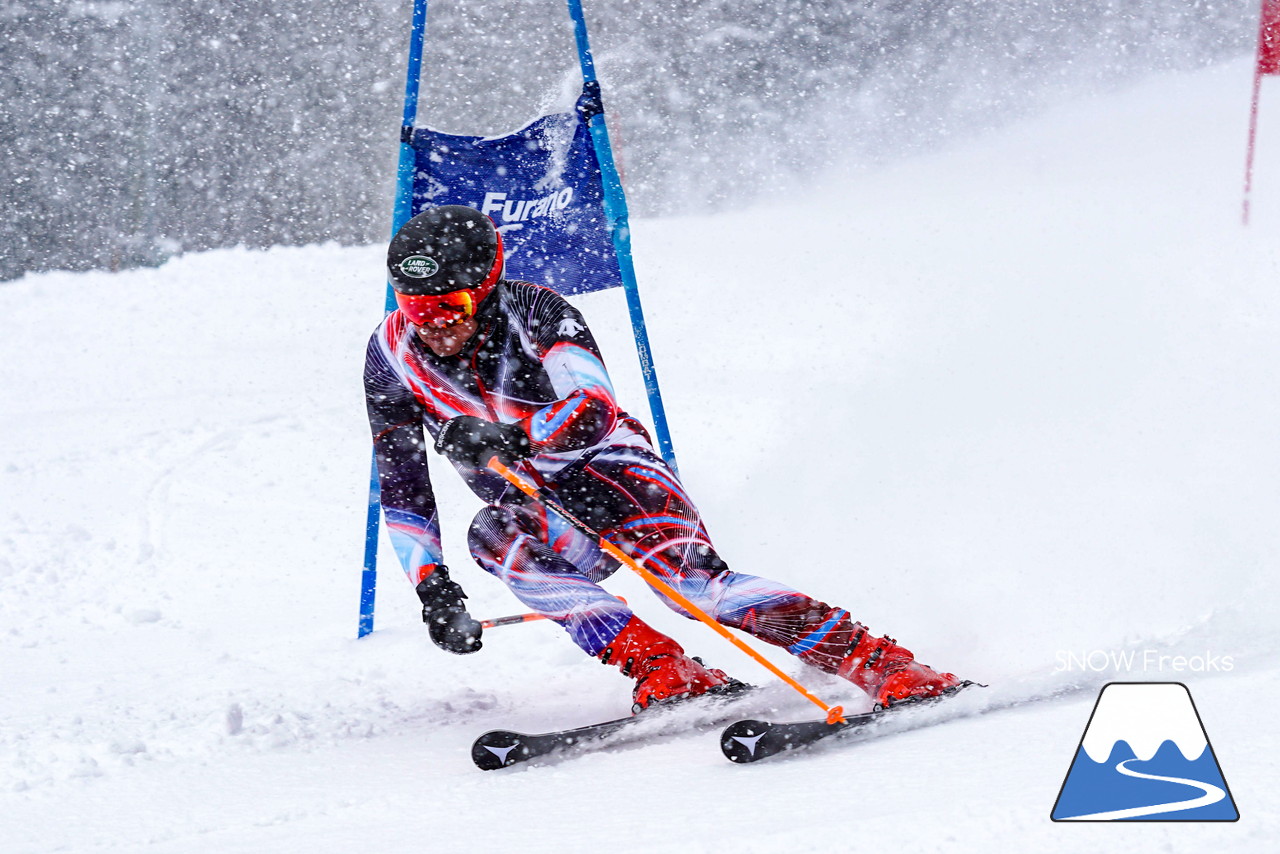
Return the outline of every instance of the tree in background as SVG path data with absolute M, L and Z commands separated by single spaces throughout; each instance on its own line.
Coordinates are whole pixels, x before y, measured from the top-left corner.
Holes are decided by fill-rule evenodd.
M 377 0 L 353 5 L 332 0 L 211 0 L 197 4 L 167 0 L 9 0 L 0 11 L 0 142 L 6 155 L 0 162 L 0 279 L 31 270 L 113 268 L 156 262 L 176 252 L 235 245 L 256 247 L 329 241 L 361 244 L 387 238 L 410 4 L 405 0 Z M 634 212 L 656 214 L 733 206 L 782 189 L 841 158 L 876 159 L 921 148 L 1031 111 L 1061 94 L 1109 85 L 1150 70 L 1192 67 L 1251 51 L 1256 19 L 1254 0 L 1081 0 L 1068 4 L 1043 0 L 711 0 L 593 0 L 588 4 L 608 106 L 615 112 Z M 561 0 L 432 0 L 420 115 L 435 127 L 462 133 L 503 133 L 552 108 L 567 106 L 576 90 L 571 30 Z

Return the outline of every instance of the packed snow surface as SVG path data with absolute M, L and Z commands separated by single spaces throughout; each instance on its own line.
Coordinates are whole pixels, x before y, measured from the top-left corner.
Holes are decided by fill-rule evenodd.
M 1239 226 L 1239 191 L 1251 69 L 1243 60 L 1197 73 L 1165 76 L 886 168 L 832 173 L 805 194 L 730 216 L 683 215 L 635 222 L 634 242 L 653 344 L 684 477 L 731 567 L 780 579 L 845 608 L 938 667 L 990 684 L 968 711 L 1057 690 L 1055 698 L 740 768 L 720 756 L 714 731 L 690 732 L 509 771 L 480 773 L 467 756 L 471 739 L 488 728 L 551 729 L 626 714 L 629 683 L 583 654 L 546 622 L 491 630 L 479 655 L 455 658 L 431 647 L 412 592 L 384 544 L 375 634 L 354 639 L 369 461 L 360 379 L 365 340 L 381 315 L 381 246 L 216 251 L 129 273 L 37 274 L 0 288 L 0 485 L 0 851 L 47 852 L 797 851 L 1271 851 L 1280 828 L 1277 757 L 1280 440 L 1280 83 L 1266 82 L 1253 225 Z M 1048 817 L 1101 685 L 1110 680 L 1185 681 L 1243 817 L 1235 824 L 1054 825 Z M 707 630 L 666 610 L 629 576 L 609 585 L 709 662 L 768 687 L 751 713 L 802 719 L 816 712 Z M 448 560 L 481 617 L 519 612 L 518 602 L 467 558 L 463 532 L 479 503 L 438 466 Z M 648 416 L 620 293 L 581 297 L 627 408 Z M 769 653 L 828 699 L 861 708 L 856 690 Z

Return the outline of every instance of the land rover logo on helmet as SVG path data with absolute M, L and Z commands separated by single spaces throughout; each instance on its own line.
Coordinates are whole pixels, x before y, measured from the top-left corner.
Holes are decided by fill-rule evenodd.
M 427 278 L 432 276 L 439 270 L 440 266 L 433 258 L 421 255 L 411 255 L 399 263 L 400 270 L 407 276 L 414 278 Z

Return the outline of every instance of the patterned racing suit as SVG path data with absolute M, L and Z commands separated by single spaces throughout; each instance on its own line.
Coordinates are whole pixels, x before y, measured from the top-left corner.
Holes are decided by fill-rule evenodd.
M 724 625 L 741 629 L 832 673 L 847 652 L 855 626 L 848 613 L 775 582 L 730 570 L 715 550 L 696 509 L 677 477 L 654 451 L 644 426 L 619 408 L 599 350 L 580 313 L 551 289 L 505 279 L 479 307 L 477 332 L 456 356 L 438 357 L 423 344 L 400 311 L 389 314 L 370 339 L 364 373 L 367 407 L 376 453 L 383 511 L 394 547 L 412 583 L 417 584 L 442 561 L 439 519 L 427 467 L 423 427 L 433 439 L 448 419 L 467 414 L 525 428 L 536 454 L 516 468 L 553 493 L 571 512 Z M 470 488 L 489 505 L 478 513 L 469 529 L 469 551 L 481 567 L 500 578 L 525 605 L 559 623 L 583 651 L 597 656 L 633 616 L 628 606 L 598 584 L 618 567 L 593 541 L 486 469 L 455 466 Z M 668 606 L 683 614 L 683 609 L 659 593 Z

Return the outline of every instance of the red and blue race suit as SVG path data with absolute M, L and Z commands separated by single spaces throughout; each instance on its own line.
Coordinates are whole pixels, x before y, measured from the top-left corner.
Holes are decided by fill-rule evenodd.
M 833 670 L 849 646 L 850 615 L 776 582 L 730 570 L 715 550 L 697 510 L 674 473 L 654 451 L 644 426 L 619 408 L 600 352 L 580 313 L 552 289 L 505 279 L 480 306 L 477 331 L 456 356 L 438 357 L 423 344 L 399 310 L 388 315 L 369 341 L 364 374 L 368 413 L 375 446 L 383 511 L 394 547 L 412 583 L 417 584 L 442 561 L 439 518 L 427 466 L 423 428 L 434 439 L 447 420 L 465 414 L 524 428 L 536 453 L 516 468 L 547 489 L 572 513 L 722 623 L 774 643 L 827 670 Z M 618 567 L 595 543 L 488 470 L 454 465 L 472 490 L 490 505 L 477 514 L 469 529 L 469 550 L 481 567 L 500 578 L 526 606 L 561 624 L 581 649 L 597 656 L 631 618 L 629 607 L 598 584 Z M 678 605 L 659 594 L 668 606 L 684 614 Z

